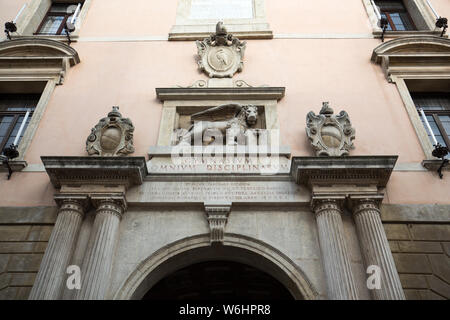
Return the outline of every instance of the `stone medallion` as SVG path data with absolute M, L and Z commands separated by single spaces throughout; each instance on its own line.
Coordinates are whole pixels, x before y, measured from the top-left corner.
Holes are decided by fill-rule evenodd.
M 330 107 L 328 102 L 325 102 L 318 116 L 312 111 L 307 114 L 306 121 L 306 133 L 315 151 L 317 156 L 343 156 L 348 155 L 350 149 L 354 148 L 353 141 L 355 138 L 355 130 L 352 126 L 347 112 L 341 111 L 338 115 L 334 115 L 334 110 Z
M 112 111 L 109 113 L 107 117 L 101 119 L 95 127 L 91 129 L 91 133 L 88 137 L 86 143 L 86 149 L 89 155 L 94 156 L 94 155 L 101 156 L 123 156 L 134 152 L 133 141 L 133 135 L 134 127 L 131 121 L 127 118 L 123 118 L 121 114 L 118 111 L 119 107 L 114 106 Z
M 232 77 L 237 72 L 242 71 L 243 63 L 242 61 L 244 54 L 246 44 L 238 39 L 227 33 L 226 29 L 220 21 L 216 27 L 216 33 L 207 38 L 202 41 L 196 41 L 198 52 L 200 59 L 198 62 L 199 68 L 212 78 L 219 78 Z

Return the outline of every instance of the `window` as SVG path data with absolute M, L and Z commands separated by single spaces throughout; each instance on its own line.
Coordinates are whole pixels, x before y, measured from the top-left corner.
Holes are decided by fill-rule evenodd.
M 65 26 L 67 21 L 72 19 L 74 14 L 77 9 L 78 3 L 53 3 L 45 16 L 36 33 L 36 34 L 49 35 L 66 35 Z
M 9 95 L 0 95 L 0 149 L 3 154 L 4 148 L 9 147 L 16 139 L 19 130 L 26 117 L 26 121 L 19 137 L 16 142 L 16 145 L 18 145 L 23 136 L 32 116 L 40 97 L 40 94 L 13 94 Z
M 72 19 L 74 12 L 80 3 L 80 9 L 76 15 L 74 22 L 75 29 L 70 35 L 71 41 L 77 41 L 82 24 L 86 17 L 90 6 L 93 0 L 34 0 L 28 2 L 28 4 L 19 16 L 16 22 L 17 27 L 17 31 L 11 34 L 12 39 L 16 39 L 27 38 L 33 35 L 37 37 L 51 39 L 65 42 L 67 40 L 65 28 L 65 22 Z
M 401 31 L 416 30 L 416 29 L 409 14 L 402 1 L 398 0 L 378 0 L 374 2 L 380 9 L 381 16 L 388 20 L 388 24 L 387 31 Z
M 450 39 L 438 37 L 431 37 L 427 35 L 417 35 L 413 37 L 402 37 L 382 43 L 373 51 L 372 61 L 380 65 L 388 81 L 396 84 L 405 107 L 425 156 L 422 166 L 430 170 L 436 170 L 440 163 L 432 154 L 434 148 L 427 127 L 423 125 L 423 120 L 417 109 L 422 106 L 438 140 L 443 146 L 448 145 L 449 136 L 450 94 Z M 447 165 L 445 170 L 450 169 Z
M 376 37 L 381 37 L 383 33 L 379 23 L 378 14 L 387 19 L 388 23 L 387 29 L 384 34 L 385 38 L 395 38 L 407 36 L 415 36 L 434 35 L 439 36 L 442 30 L 435 27 L 436 17 L 427 0 L 361 0 L 365 8 L 371 25 L 373 29 L 373 35 Z
M 424 112 L 436 139 L 441 145 L 446 146 L 450 149 L 450 93 L 434 92 L 436 93 L 424 93 L 411 93 L 411 96 L 415 104 L 417 109 L 422 108 Z M 432 144 L 431 134 L 427 131 L 429 137 Z M 421 116 L 422 123 L 426 126 Z

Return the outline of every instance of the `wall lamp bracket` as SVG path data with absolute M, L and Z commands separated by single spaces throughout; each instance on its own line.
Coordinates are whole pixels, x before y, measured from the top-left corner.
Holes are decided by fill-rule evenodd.
M 388 22 L 387 18 L 383 17 L 379 19 L 379 25 L 382 30 L 381 39 L 383 43 L 384 41 L 384 36 L 388 26 Z
M 70 33 L 72 33 L 75 29 L 75 28 L 74 24 L 69 21 L 67 21 L 66 23 L 65 32 L 66 30 L 66 35 L 68 40 L 68 44 L 70 45 L 72 41 L 71 42 Z
M 8 39 L 11 40 L 11 34 L 9 34 L 17 31 L 17 27 L 15 23 L 11 21 L 12 22 L 6 22 L 5 24 L 5 28 L 4 32 L 5 32 Z
M 11 144 L 10 147 L 4 149 L 3 154 L 4 155 L 0 155 L 0 158 L 5 165 L 7 166 L 8 170 L 8 179 L 9 181 L 11 177 L 13 172 L 9 162 L 10 162 L 10 160 L 17 158 L 19 155 L 19 153 L 17 149 L 17 146 L 13 144 Z
M 438 142 L 435 146 L 434 144 L 435 149 L 432 151 L 432 155 L 437 158 L 439 158 L 443 161 L 437 171 L 439 175 L 440 179 L 444 178 L 443 177 L 442 170 L 449 162 L 449 159 L 444 158 L 448 155 L 449 151 L 449 150 L 447 147 L 443 146 L 439 143 Z
M 439 17 L 436 21 L 436 27 L 438 28 L 442 28 L 442 31 L 440 36 L 443 37 L 447 28 L 448 28 L 448 19 L 444 17 Z

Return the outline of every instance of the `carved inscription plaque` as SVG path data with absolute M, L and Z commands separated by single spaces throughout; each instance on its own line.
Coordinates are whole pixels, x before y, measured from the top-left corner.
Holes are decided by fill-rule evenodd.
M 255 203 L 261 202 L 266 203 L 307 203 L 309 200 L 309 194 L 307 189 L 290 181 L 250 181 L 245 182 L 237 181 L 210 181 L 198 182 L 176 181 L 170 182 L 148 181 L 137 188 L 131 189 L 127 194 L 128 203 L 187 203 L 224 201 L 228 202 Z

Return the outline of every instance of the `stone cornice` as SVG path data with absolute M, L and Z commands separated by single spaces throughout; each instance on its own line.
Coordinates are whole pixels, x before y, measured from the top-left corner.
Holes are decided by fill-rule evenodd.
M 450 39 L 434 36 L 411 36 L 409 37 L 403 37 L 383 43 L 374 49 L 372 55 L 371 59 L 375 64 L 380 64 L 385 74 L 389 81 L 393 81 L 391 76 L 400 75 L 404 76 L 409 75 L 427 74 L 440 75 L 448 75 L 450 72 Z
M 397 160 L 398 156 L 350 156 L 348 157 L 293 157 L 291 163 L 291 177 L 299 184 L 303 184 L 308 186 L 321 185 L 373 185 L 379 188 L 385 188 Z
M 144 178 L 147 174 L 146 162 L 144 157 L 88 157 L 66 156 L 59 157 L 57 156 L 42 156 L 41 159 L 54 187 L 59 188 L 64 184 L 87 184 L 120 185 L 128 187 L 142 184 Z
M 177 87 L 173 88 L 156 88 L 157 98 L 162 101 L 171 100 L 201 100 L 205 99 L 210 100 L 279 100 L 285 95 L 285 87 L 244 87 L 238 88 L 234 87 L 230 88 L 199 88 L 195 87 L 191 88 L 184 88 Z
M 382 56 L 407 55 L 415 55 L 419 56 L 422 55 L 440 54 L 448 56 L 450 53 L 450 39 L 436 36 L 412 36 L 408 37 L 403 37 L 385 42 L 376 47 L 373 51 L 371 60 L 380 64 Z
M 80 60 L 77 51 L 73 48 L 59 41 L 33 37 L 25 37 L 23 38 L 0 42 L 0 57 L 17 57 L 36 58 L 36 56 L 47 57 L 70 57 L 71 65 L 79 64 Z M 39 49 L 39 48 L 44 49 L 48 54 L 30 54 L 30 48 Z
M 12 80 L 21 79 L 21 80 L 28 79 L 37 81 L 42 80 L 56 79 L 58 83 L 62 84 L 66 73 L 69 68 L 81 62 L 79 56 L 75 49 L 59 41 L 48 39 L 29 37 L 0 42 L 0 76 L 4 79 Z

